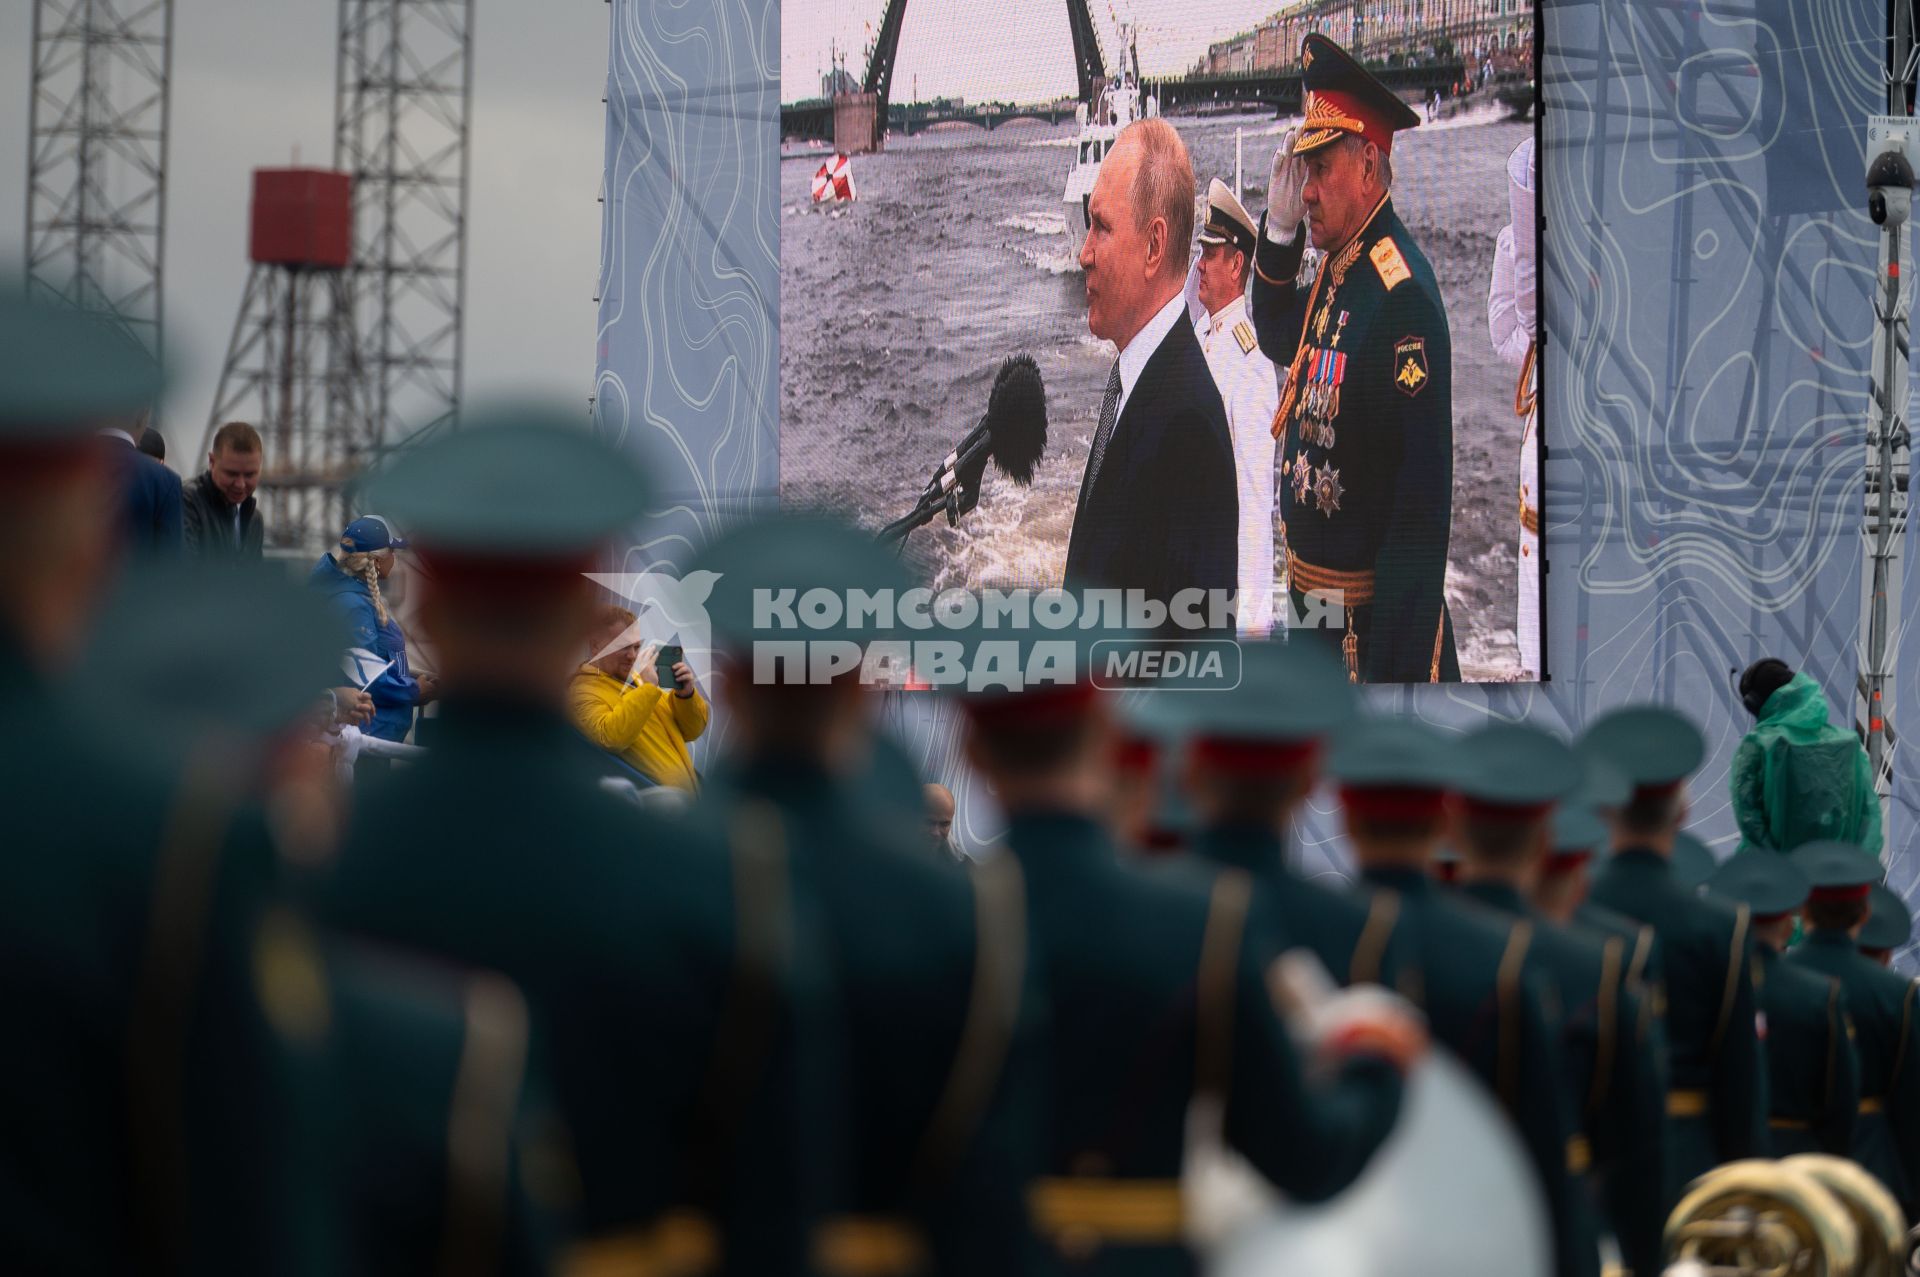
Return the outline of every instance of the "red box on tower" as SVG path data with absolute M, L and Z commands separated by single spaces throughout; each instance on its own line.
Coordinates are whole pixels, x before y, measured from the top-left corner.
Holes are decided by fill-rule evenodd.
M 253 180 L 251 216 L 250 259 L 257 263 L 325 270 L 341 270 L 350 264 L 352 252 L 351 176 L 347 173 L 313 168 L 255 169 Z

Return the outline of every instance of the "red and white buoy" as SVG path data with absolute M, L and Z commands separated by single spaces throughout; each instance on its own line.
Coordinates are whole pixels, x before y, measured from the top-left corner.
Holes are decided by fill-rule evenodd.
M 850 202 L 857 198 L 849 155 L 837 152 L 831 160 L 823 163 L 814 176 L 812 183 L 812 199 L 815 204 L 827 203 Z

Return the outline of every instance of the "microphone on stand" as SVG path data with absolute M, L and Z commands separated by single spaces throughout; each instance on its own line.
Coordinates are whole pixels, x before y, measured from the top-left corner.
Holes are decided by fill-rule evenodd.
M 944 510 L 950 527 L 977 506 L 988 460 L 1017 485 L 1025 486 L 1031 483 L 1034 467 L 1044 454 L 1047 431 L 1045 391 L 1040 371 L 1031 356 L 1021 355 L 1005 359 L 995 379 L 987 408 L 976 427 L 939 463 L 912 512 L 882 529 L 877 536 L 884 541 L 900 541 Z

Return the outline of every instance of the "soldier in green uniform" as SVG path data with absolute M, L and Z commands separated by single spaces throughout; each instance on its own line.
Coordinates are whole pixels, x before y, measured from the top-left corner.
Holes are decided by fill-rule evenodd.
M 1190 861 L 1143 863 L 1120 858 L 1105 820 L 1115 798 L 1113 695 L 1092 688 L 1087 663 L 1100 631 L 1083 632 L 1067 677 L 1019 691 L 978 691 L 964 697 L 968 756 L 1009 815 L 1005 846 L 1026 879 L 1031 951 L 1044 976 L 1052 1017 L 1046 1172 L 1031 1201 L 1037 1227 L 1074 1270 L 1105 1274 L 1182 1274 L 1197 1270 L 1187 1247 L 1181 1185 L 1190 1109 L 1197 1100 L 1218 1117 L 1221 1137 L 1281 1191 L 1304 1202 L 1326 1199 L 1354 1181 L 1395 1124 L 1404 1073 L 1425 1045 L 1416 1020 L 1389 1000 L 1363 1006 L 1315 1047 L 1324 1080 L 1314 1085 L 1276 1002 L 1284 981 L 1268 979 L 1280 947 L 1252 906 L 1252 885 L 1244 872 L 1201 870 Z M 977 642 L 1008 636 L 989 630 Z
M 849 600 L 855 591 L 899 599 L 914 585 L 894 553 L 860 530 L 813 515 L 762 519 L 728 531 L 697 556 L 695 568 L 718 575 L 707 609 L 722 661 L 718 683 L 732 745 L 706 786 L 700 819 L 746 827 L 791 865 L 797 897 L 826 924 L 840 1019 L 840 1083 L 846 1115 L 845 1181 L 818 1229 L 814 1262 L 828 1277 L 909 1277 L 913 1274 L 1014 1274 L 1035 1270 L 1043 1258 L 1027 1221 L 1026 1195 L 1038 1172 L 1043 1095 L 1039 1052 L 1043 1010 L 1025 932 L 1025 884 L 1014 860 L 990 858 L 969 873 L 918 852 L 919 832 L 880 810 L 866 779 L 877 751 L 871 691 L 856 666 L 829 673 L 807 659 L 831 648 L 889 641 L 898 631 L 891 625 L 862 626 L 845 613 L 830 626 L 784 627 L 765 604 L 782 596 Z M 772 659 L 779 650 L 810 644 L 792 665 Z
M 1463 857 L 1460 892 L 1505 918 L 1534 924 L 1525 962 L 1545 980 L 1559 1011 L 1566 1100 L 1580 1128 L 1569 1151 L 1569 1164 L 1591 1163 L 1604 1230 L 1614 1237 L 1629 1271 L 1653 1273 L 1661 1267 L 1664 1194 L 1666 1068 L 1653 1027 L 1652 1007 L 1630 976 L 1631 946 L 1624 936 L 1597 937 L 1559 925 L 1536 910 L 1525 894 L 1548 855 L 1555 806 L 1576 791 L 1584 776 L 1579 758 L 1559 738 L 1527 724 L 1496 724 L 1470 734 L 1461 748 L 1467 771 L 1455 839 Z
M 1654 927 L 1664 974 L 1671 1085 L 1669 1096 L 1669 1202 L 1696 1176 L 1727 1160 L 1766 1155 L 1766 1066 L 1756 1033 L 1751 918 L 1745 907 L 1704 900 L 1677 880 L 1671 859 L 1686 813 L 1686 781 L 1704 757 L 1704 741 L 1689 720 L 1669 710 L 1650 706 L 1615 710 L 1591 725 L 1579 745 L 1582 752 L 1598 757 L 1624 775 L 1633 789 L 1624 804 L 1608 812 L 1613 853 L 1594 882 L 1591 898 L 1602 907 Z
M 1768 1065 L 1771 1153 L 1775 1158 L 1815 1151 L 1850 1157 L 1859 1087 L 1859 1065 L 1838 982 L 1780 958 L 1810 889 L 1806 875 L 1787 857 L 1768 849 L 1751 847 L 1727 859 L 1709 880 L 1708 894 L 1750 909 L 1756 943 L 1756 985 Z
M 308 922 L 283 889 L 267 886 L 251 942 L 252 986 L 295 1086 L 295 1139 L 282 1150 L 301 1228 L 282 1240 L 320 1268 L 356 1274 L 545 1273 L 558 1219 L 524 1192 L 525 1154 L 551 1146 L 552 1117 L 534 1079 L 525 1002 L 511 983 L 498 975 L 446 969 L 379 945 L 329 939 Z M 118 722 L 128 745 L 144 754 L 190 746 L 223 761 L 222 771 L 244 798 L 243 821 L 272 849 L 271 872 L 292 877 L 327 854 L 339 825 L 334 767 L 321 729 L 336 711 L 326 685 L 338 682 L 349 633 L 322 598 L 274 569 L 183 561 L 150 565 L 115 594 L 80 665 L 87 676 L 73 698 Z
M 1459 679 L 1452 627 L 1443 593 L 1452 510 L 1451 345 L 1447 318 L 1433 269 L 1393 209 L 1391 151 L 1394 132 L 1417 126 L 1419 117 L 1335 43 L 1315 33 L 1302 42 L 1305 120 L 1277 151 L 1252 288 L 1252 313 L 1261 350 L 1287 374 L 1274 427 L 1281 457 L 1280 504 L 1293 614 L 1342 651 L 1350 679 L 1367 682 L 1425 682 Z M 1324 255 L 1311 281 L 1298 279 L 1308 238 Z
M 1669 861 L 1672 878 L 1677 885 L 1690 892 L 1699 893 L 1706 885 L 1719 865 L 1710 848 L 1695 835 L 1683 830 L 1676 833 Z
M 1626 778 L 1600 759 L 1582 757 L 1585 774 L 1580 791 L 1556 808 L 1551 828 L 1550 849 L 1530 890 L 1531 901 L 1544 915 L 1561 924 L 1623 939 L 1628 945 L 1628 983 L 1646 998 L 1661 1057 L 1665 1058 L 1664 1023 L 1665 995 L 1656 935 L 1651 927 L 1594 903 L 1590 898 L 1592 861 L 1610 847 L 1610 832 L 1600 812 L 1619 808 L 1632 793 Z
M 1271 912 L 1278 935 L 1313 952 L 1340 985 L 1360 980 L 1391 986 L 1398 975 L 1398 951 L 1376 951 L 1361 939 L 1385 925 L 1391 900 L 1365 891 L 1340 890 L 1307 878 L 1289 863 L 1286 836 L 1294 816 L 1316 785 L 1328 739 L 1358 714 L 1357 700 L 1336 659 L 1314 644 L 1285 642 L 1243 643 L 1242 677 L 1233 695 L 1159 694 L 1180 718 L 1189 755 L 1181 768 L 1185 786 L 1202 824 L 1190 850 L 1201 858 L 1245 871 L 1253 882 L 1256 907 Z M 1356 955 L 1364 968 L 1354 971 Z
M 1884 966 L 1890 966 L 1894 952 L 1905 947 L 1912 939 L 1913 921 L 1912 912 L 1900 897 L 1883 884 L 1877 884 L 1870 893 L 1868 918 L 1857 939 L 1861 953 Z
M 1529 1156 L 1552 1221 L 1556 1273 L 1598 1274 L 1598 1240 L 1587 1180 L 1587 1167 L 1574 1142 L 1578 1127 L 1562 1089 L 1540 1080 L 1564 1076 L 1559 1026 L 1545 979 L 1526 964 L 1538 927 L 1530 920 L 1499 917 L 1439 888 L 1428 873 L 1433 853 L 1446 832 L 1448 803 L 1465 776 L 1457 747 L 1415 720 L 1373 719 L 1345 732 L 1330 755 L 1328 772 L 1338 785 L 1348 839 L 1365 883 L 1392 902 L 1392 936 L 1405 947 L 1399 985 L 1427 1015 L 1433 1036 L 1478 1077 L 1509 1115 Z
M 1882 1182 L 1900 1203 L 1909 1221 L 1920 1219 L 1920 1005 L 1920 983 L 1887 970 L 1858 952 L 1856 936 L 1866 918 L 1870 889 L 1883 875 L 1879 861 L 1847 844 L 1815 841 L 1791 853 L 1813 886 L 1805 910 L 1806 933 L 1788 956 L 1790 962 L 1839 982 L 1859 1055 L 1860 1097 L 1854 1129 L 1852 1157 Z
M 730 830 L 723 846 L 642 812 L 600 787 L 601 762 L 568 722 L 564 691 L 585 649 L 595 597 L 584 575 L 611 539 L 642 514 L 651 482 L 632 457 L 581 429 L 573 413 L 523 406 L 468 413 L 462 429 L 405 453 L 367 483 L 367 498 L 409 533 L 425 568 L 419 625 L 435 649 L 445 694 L 437 737 L 424 760 L 356 787 L 352 824 L 319 892 L 327 920 L 353 937 L 505 974 L 524 991 L 578 1166 L 580 1240 L 567 1261 L 590 1270 L 806 1272 L 817 1193 L 832 1189 L 834 1119 L 813 1052 L 830 1038 L 830 993 L 817 936 L 794 908 L 780 860 L 748 830 Z
M 0 1018 L 16 1048 L 0 1057 L 0 1250 L 9 1269 L 26 1272 L 256 1273 L 309 1271 L 319 1265 L 301 1243 L 297 1085 L 251 981 L 253 934 L 272 866 L 256 823 L 244 819 L 220 760 L 176 740 L 159 753 L 129 746 L 125 716 L 100 717 L 61 685 L 100 672 L 74 666 L 112 571 L 119 537 L 119 476 L 97 430 L 130 421 L 150 406 L 162 383 L 155 364 L 105 321 L 27 302 L 11 281 L 0 294 L 0 533 L 14 549 L 0 570 L 0 786 L 9 824 L 0 865 Z

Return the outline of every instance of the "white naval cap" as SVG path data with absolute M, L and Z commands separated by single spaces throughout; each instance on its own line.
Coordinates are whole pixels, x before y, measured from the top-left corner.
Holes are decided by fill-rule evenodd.
M 1254 251 L 1257 237 L 1256 223 L 1228 186 L 1218 178 L 1213 178 L 1208 188 L 1207 215 L 1198 237 L 1200 244 L 1230 244 L 1249 254 Z

